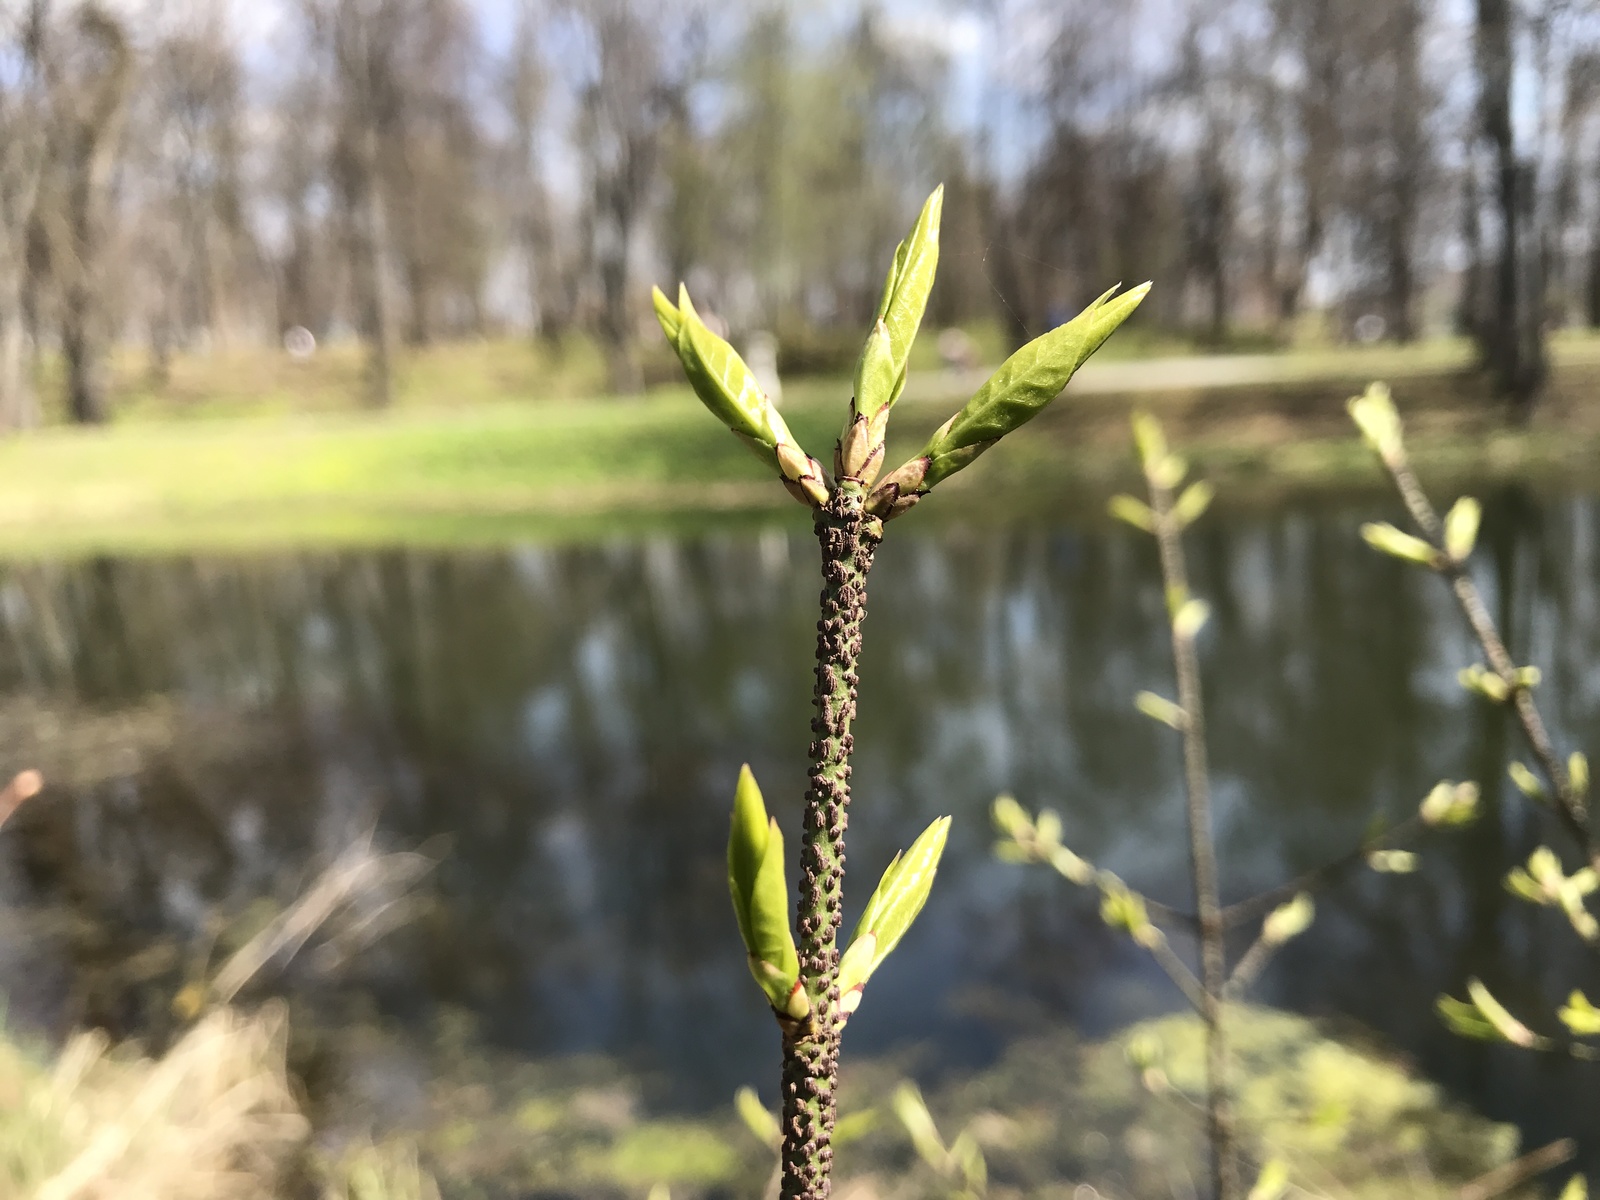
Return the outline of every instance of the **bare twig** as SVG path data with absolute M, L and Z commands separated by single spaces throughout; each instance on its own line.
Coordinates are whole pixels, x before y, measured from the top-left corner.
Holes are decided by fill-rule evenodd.
M 1491 1200 L 1508 1192 L 1539 1175 L 1570 1160 L 1576 1154 L 1576 1143 L 1571 1139 L 1560 1139 L 1492 1170 L 1463 1186 L 1456 1194 L 1456 1200 Z

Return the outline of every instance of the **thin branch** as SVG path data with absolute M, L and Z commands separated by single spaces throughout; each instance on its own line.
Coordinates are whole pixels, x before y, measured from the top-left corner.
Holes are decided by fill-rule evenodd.
M 1381 461 L 1389 472 L 1415 525 L 1438 553 L 1437 569 L 1449 582 L 1460 607 L 1491 668 L 1507 686 L 1507 697 L 1530 749 L 1552 786 L 1559 818 L 1593 866 L 1600 871 L 1600 846 L 1589 823 L 1586 804 L 1573 788 L 1566 766 L 1562 763 L 1529 687 L 1523 682 L 1480 593 L 1464 566 L 1447 551 L 1443 524 L 1405 456 L 1403 445 L 1397 444 L 1380 453 Z
M 1571 1139 L 1560 1139 L 1490 1171 L 1465 1185 L 1456 1194 L 1456 1200 L 1491 1200 L 1508 1192 L 1541 1174 L 1570 1160 L 1576 1153 L 1576 1143 Z
M 1327 886 L 1349 871 L 1362 865 L 1373 851 L 1392 848 L 1410 841 L 1421 833 L 1426 824 L 1419 815 L 1414 814 L 1376 837 L 1367 839 L 1342 855 L 1308 871 L 1293 879 L 1224 908 L 1222 914 L 1224 924 L 1228 929 L 1258 919 L 1299 893 L 1312 891 Z

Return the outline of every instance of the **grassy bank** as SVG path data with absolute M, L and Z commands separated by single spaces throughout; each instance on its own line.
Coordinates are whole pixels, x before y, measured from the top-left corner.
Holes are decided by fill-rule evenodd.
M 308 392 L 280 377 L 295 367 L 261 360 L 206 402 L 133 404 L 107 429 L 52 427 L 0 443 L 0 554 L 367 544 L 488 542 L 679 526 L 713 517 L 804 520 L 802 513 L 684 389 L 664 388 L 640 399 L 509 399 L 494 374 L 510 372 L 503 347 L 474 356 L 456 346 L 426 364 L 432 383 L 383 415 L 337 410 L 332 401 L 342 378 L 328 362 Z M 1505 432 L 1458 344 L 1317 354 L 1111 361 L 1087 366 L 1062 402 L 1017 437 L 1014 453 L 986 461 L 946 486 L 1027 494 L 1035 508 L 1057 511 L 1062 504 L 1094 507 L 1127 477 L 1126 414 L 1135 405 L 1152 407 L 1235 496 L 1375 484 L 1376 476 L 1346 428 L 1342 400 L 1369 377 L 1390 377 L 1417 431 L 1420 460 L 1445 474 L 1571 477 L 1600 462 L 1600 414 L 1591 415 L 1585 398 L 1600 375 L 1600 342 L 1566 344 L 1550 403 L 1533 430 Z M 982 378 L 930 371 L 915 375 L 895 424 L 889 455 L 909 454 Z M 816 452 L 831 444 L 848 384 L 842 381 L 806 381 L 790 387 L 785 410 L 798 437 Z

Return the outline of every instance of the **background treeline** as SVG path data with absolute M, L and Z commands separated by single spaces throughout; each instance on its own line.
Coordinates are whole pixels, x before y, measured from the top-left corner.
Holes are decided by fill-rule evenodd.
M 684 279 L 735 335 L 774 330 L 787 371 L 847 364 L 881 281 L 876 267 L 933 181 L 946 181 L 945 266 L 932 310 L 938 323 L 994 323 L 1014 341 L 1062 319 L 1112 281 L 1156 280 L 1145 325 L 1208 340 L 1475 333 L 1508 392 L 1532 392 L 1542 371 L 1545 329 L 1600 322 L 1600 20 L 1590 0 L 958 0 L 945 3 L 647 0 L 2 0 L 0 23 L 0 424 L 35 423 L 40 362 L 59 363 L 69 416 L 91 422 L 107 416 L 107 355 L 114 344 L 144 345 L 157 377 L 177 351 L 244 342 L 274 345 L 289 327 L 364 341 L 370 401 L 387 401 L 393 346 L 499 333 L 597 339 L 616 388 L 636 388 L 647 375 L 647 282 Z

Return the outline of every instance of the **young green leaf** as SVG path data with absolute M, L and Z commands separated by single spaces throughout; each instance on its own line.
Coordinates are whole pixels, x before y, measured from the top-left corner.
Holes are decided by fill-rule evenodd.
M 805 454 L 743 360 L 726 341 L 710 331 L 696 313 L 686 289 L 681 286 L 676 307 L 658 287 L 651 292 L 658 320 L 679 358 L 691 387 L 710 411 L 750 447 L 810 504 L 826 503 L 827 493 L 820 464 Z
M 1193 641 L 1210 617 L 1210 607 L 1204 600 L 1190 599 L 1182 605 L 1172 619 L 1172 627 L 1175 636 L 1184 641 Z
M 1206 480 L 1199 480 L 1184 490 L 1173 504 L 1172 513 L 1174 520 L 1182 527 L 1187 527 L 1195 523 L 1208 508 L 1214 497 L 1214 487 Z
M 1187 723 L 1187 717 L 1184 709 L 1175 702 L 1148 691 L 1141 691 L 1135 698 L 1135 706 L 1140 712 L 1154 720 L 1167 725 L 1172 729 L 1181 731 Z
M 1312 898 L 1302 891 L 1289 901 L 1273 910 L 1264 920 L 1261 933 L 1262 939 L 1270 945 L 1281 945 L 1304 932 L 1311 924 L 1315 916 L 1315 907 Z
M 1587 796 L 1590 784 L 1589 762 L 1586 755 L 1580 751 L 1575 751 L 1569 756 L 1568 765 L 1569 785 L 1574 797 L 1580 800 Z
M 1502 703 L 1510 696 L 1510 689 L 1505 681 L 1498 673 L 1488 670 L 1481 664 L 1476 663 L 1458 672 L 1458 681 L 1464 689 L 1475 692 L 1494 703 Z
M 1457 563 L 1465 562 L 1474 548 L 1481 517 L 1481 507 L 1475 498 L 1464 496 L 1457 500 L 1446 516 L 1444 530 L 1444 540 L 1447 553 Z
M 775 1152 L 781 1145 L 781 1133 L 777 1117 L 763 1105 L 754 1089 L 744 1085 L 735 1092 L 735 1108 L 745 1126 L 757 1140 Z
M 840 960 L 839 987 L 842 1008 L 849 1014 L 859 1002 L 860 990 L 902 938 L 927 900 L 948 835 L 950 817 L 936 819 L 903 855 L 897 855 L 885 871 L 856 928 L 851 944 Z
M 1034 823 L 1025 810 L 1015 798 L 1009 794 L 1002 794 L 996 798 L 992 805 L 991 814 L 996 829 L 1005 836 L 1015 839 L 1034 837 Z
M 1562 1022 L 1574 1036 L 1585 1037 L 1600 1035 L 1600 1008 L 1596 1008 L 1581 991 L 1575 990 L 1570 993 L 1567 1005 L 1558 1011 L 1558 1016 Z
M 1154 531 L 1155 525 L 1154 515 L 1147 504 L 1128 494 L 1119 494 L 1112 497 L 1108 504 L 1108 510 L 1111 516 L 1148 533 Z
M 1468 982 L 1468 995 L 1483 1018 L 1503 1041 L 1525 1048 L 1537 1048 L 1546 1042 L 1511 1015 L 1492 995 L 1479 979 L 1471 978 Z
M 1362 525 L 1360 531 L 1362 536 L 1373 548 L 1397 558 L 1432 568 L 1439 566 L 1440 554 L 1426 541 L 1404 532 L 1386 522 L 1370 522 Z
M 782 836 L 775 821 L 767 815 L 760 790 L 747 764 L 742 768 L 736 789 L 728 849 L 729 884 L 738 925 L 747 950 L 751 972 L 775 1009 L 797 1019 L 806 1015 L 810 1007 L 803 988 L 798 986 L 799 964 L 789 919 Z
M 1367 854 L 1367 861 L 1370 868 L 1381 873 L 1406 874 L 1416 870 L 1418 863 L 1417 855 L 1413 852 L 1397 849 L 1376 849 Z
M 863 415 L 870 417 L 896 401 L 903 390 L 910 351 L 918 331 L 937 270 L 943 193 L 942 184 L 928 197 L 911 232 L 898 247 L 882 295 L 874 325 L 858 362 L 852 416 Z
M 1588 1196 L 1587 1179 L 1582 1173 L 1571 1176 L 1559 1195 L 1558 1200 L 1587 1200 Z
M 1458 826 L 1470 823 L 1477 815 L 1479 792 L 1477 785 L 1471 782 L 1456 784 L 1449 781 L 1441 781 L 1430 792 L 1419 807 L 1419 814 L 1424 822 L 1431 826 Z
M 1521 793 L 1529 799 L 1543 803 L 1548 797 L 1544 784 L 1534 772 L 1523 762 L 1514 760 L 1508 765 L 1508 776 Z
M 1386 460 L 1391 460 L 1402 451 L 1402 426 L 1387 385 L 1380 382 L 1371 383 L 1363 395 L 1349 400 L 1347 408 L 1368 445 Z
M 1000 438 L 1020 427 L 1056 398 L 1082 363 L 1129 317 L 1149 291 L 1148 282 L 1113 300 L 1113 288 L 1070 321 L 1014 352 L 956 415 L 937 430 L 919 456 L 926 464 L 913 488 L 900 488 L 900 494 L 923 493 L 968 464 Z

